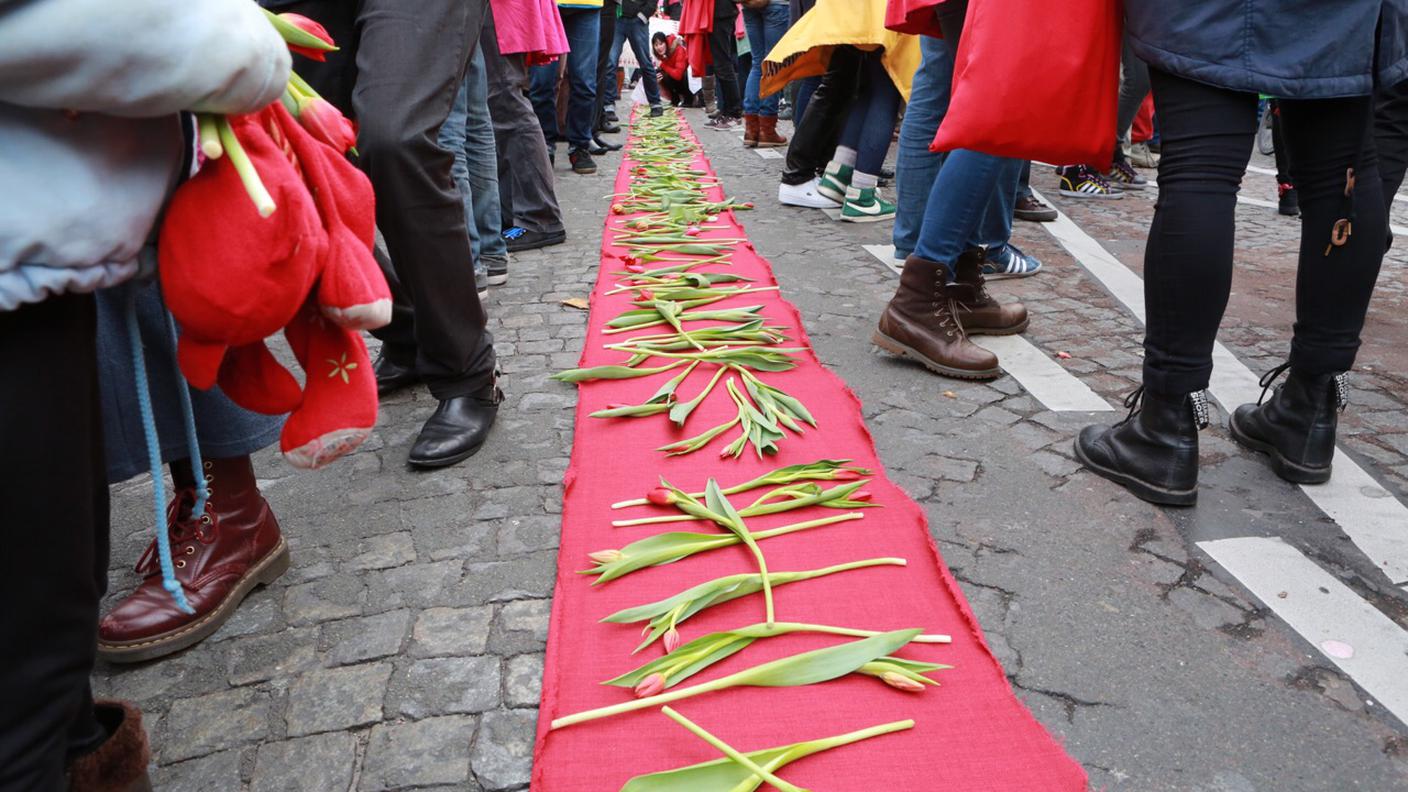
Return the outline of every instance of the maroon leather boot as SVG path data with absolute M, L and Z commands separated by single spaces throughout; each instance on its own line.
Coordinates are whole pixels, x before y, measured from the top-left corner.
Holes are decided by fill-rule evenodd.
M 254 586 L 273 582 L 289 568 L 289 553 L 276 519 L 256 485 L 252 465 L 247 457 L 205 460 L 204 473 L 211 494 L 202 515 L 191 514 L 195 499 L 194 482 L 188 467 L 172 466 L 177 493 L 168 510 L 168 527 L 174 570 L 195 613 L 183 614 L 163 587 L 155 542 L 148 547 L 135 569 L 145 577 L 138 587 L 100 620 L 97 655 L 112 663 L 138 662 L 170 654 L 202 641 L 227 621 Z

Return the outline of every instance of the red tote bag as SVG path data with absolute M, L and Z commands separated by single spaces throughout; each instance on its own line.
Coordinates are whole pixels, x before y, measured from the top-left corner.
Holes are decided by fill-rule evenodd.
M 1000 156 L 1062 164 L 1091 164 L 1104 170 L 1110 167 L 1115 136 L 1122 30 L 1122 7 L 1119 0 L 971 0 L 956 55 L 951 104 L 930 148 L 935 151 L 969 149 Z

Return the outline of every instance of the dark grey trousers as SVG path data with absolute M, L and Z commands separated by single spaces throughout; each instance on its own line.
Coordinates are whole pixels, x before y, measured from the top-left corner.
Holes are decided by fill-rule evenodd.
M 529 84 L 529 73 L 523 54 L 504 55 L 499 52 L 492 12 L 486 12 L 480 41 L 484 51 L 488 83 L 488 101 L 496 142 L 502 216 L 505 225 L 517 225 L 530 231 L 554 233 L 564 230 L 562 213 L 556 198 L 551 166 L 547 154 L 548 148 L 532 104 L 526 95 Z
M 384 237 L 393 272 L 388 272 L 396 304 L 392 324 L 374 334 L 384 342 L 383 353 L 402 365 L 414 364 L 438 400 L 467 395 L 492 387 L 495 359 L 485 313 L 477 295 L 463 203 L 451 174 L 453 155 L 438 145 L 438 131 L 447 118 L 479 36 L 489 0 L 419 0 L 414 4 L 391 0 L 265 0 L 268 5 L 299 12 L 323 24 L 341 48 L 322 64 L 296 57 L 295 69 L 326 98 L 358 120 L 359 163 L 376 189 L 376 222 Z

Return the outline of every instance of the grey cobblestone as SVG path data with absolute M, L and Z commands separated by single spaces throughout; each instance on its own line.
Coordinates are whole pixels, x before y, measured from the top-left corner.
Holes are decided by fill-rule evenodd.
M 419 660 L 411 664 L 397 683 L 400 714 L 416 719 L 437 715 L 477 713 L 499 706 L 501 696 L 500 659 L 494 656 L 450 657 Z
M 483 716 L 473 749 L 472 761 L 475 774 L 487 790 L 507 790 L 528 783 L 531 766 L 533 737 L 538 713 L 532 710 L 495 711 Z
M 396 722 L 379 724 L 372 729 L 363 764 L 359 788 L 360 792 L 377 792 L 438 784 L 464 785 L 470 779 L 469 748 L 476 722 L 472 716 L 449 716 L 413 722 Z M 456 786 L 461 789 L 474 787 Z
M 326 647 L 326 662 L 330 665 L 342 665 L 362 662 L 400 653 L 411 621 L 411 613 L 407 610 L 399 610 L 368 617 L 349 619 L 325 625 L 323 629 L 323 643 Z
M 446 608 L 432 608 L 421 612 L 413 629 L 412 653 L 419 656 L 473 655 L 483 653 L 488 645 L 490 624 L 493 617 L 493 609 L 490 605 L 458 609 Z
M 351 783 L 356 760 L 357 740 L 350 733 L 327 733 L 275 743 L 267 743 L 259 747 L 250 792 L 327 792 L 347 790 Z
M 265 697 L 251 689 L 238 689 L 176 700 L 158 732 L 165 738 L 159 743 L 160 758 L 165 762 L 173 762 L 201 756 L 261 739 L 270 732 L 270 705 Z
M 375 663 L 312 671 L 299 678 L 290 691 L 286 718 L 288 735 L 296 736 L 356 727 L 381 720 L 383 701 L 392 669 L 390 663 Z

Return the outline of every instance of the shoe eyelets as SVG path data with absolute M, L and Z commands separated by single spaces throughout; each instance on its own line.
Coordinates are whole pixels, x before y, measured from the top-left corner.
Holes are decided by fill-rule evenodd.
M 177 568 L 183 568 L 187 565 L 184 559 L 180 559 L 175 562 L 174 566 Z
M 187 546 L 185 550 L 185 555 L 192 555 L 195 550 L 194 546 Z
M 209 525 L 212 523 L 212 519 L 209 514 L 203 514 L 200 521 L 204 525 Z

